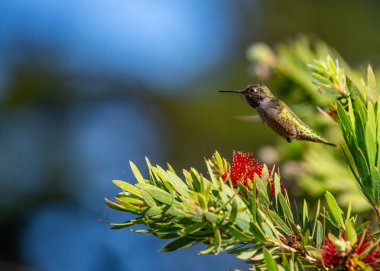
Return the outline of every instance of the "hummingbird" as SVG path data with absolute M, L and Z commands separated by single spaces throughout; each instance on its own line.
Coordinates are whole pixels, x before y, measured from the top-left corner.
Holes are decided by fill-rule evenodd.
M 273 95 L 269 88 L 262 84 L 251 84 L 242 90 L 222 90 L 218 92 L 236 93 L 244 95 L 247 101 L 257 112 L 259 116 L 265 124 L 278 134 L 286 139 L 290 143 L 294 140 L 311 141 L 325 144 L 336 147 L 338 146 L 329 142 L 307 125 L 292 111 L 288 105 Z

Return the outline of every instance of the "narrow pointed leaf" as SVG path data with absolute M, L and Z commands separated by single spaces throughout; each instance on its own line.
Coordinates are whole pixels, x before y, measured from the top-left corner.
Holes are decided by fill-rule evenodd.
M 121 188 L 123 190 L 130 193 L 135 195 L 141 198 L 142 196 L 141 191 L 133 185 L 123 181 L 119 180 L 113 180 L 112 182 L 117 186 Z
M 161 252 L 169 252 L 186 248 L 192 245 L 194 239 L 186 237 L 182 237 L 180 238 L 179 238 L 166 244 L 162 249 L 161 247 Z
M 316 232 L 315 237 L 316 247 L 319 248 L 320 248 L 323 242 L 324 235 L 323 232 L 324 232 L 322 223 L 318 220 L 316 224 Z
M 139 187 L 145 191 L 149 193 L 149 195 L 153 197 L 156 200 L 165 204 L 170 205 L 173 203 L 173 196 L 167 192 L 159 188 L 149 184 L 143 183 L 145 184 L 138 184 Z
M 264 257 L 266 265 L 267 270 L 270 271 L 278 271 L 277 265 L 276 262 L 270 252 L 266 249 L 264 249 Z
M 131 160 L 130 162 L 130 166 L 133 173 L 135 177 L 139 184 L 140 183 L 145 183 L 144 179 L 140 172 L 136 166 Z
M 332 217 L 337 225 L 340 227 L 343 227 L 344 225 L 343 212 L 339 207 L 334 197 L 331 193 L 327 191 L 325 196 L 326 198 L 327 203 L 331 212 Z
M 353 224 L 351 220 L 348 220 L 346 223 L 346 232 L 347 240 L 350 241 L 351 244 L 355 244 L 357 241 L 357 234 Z

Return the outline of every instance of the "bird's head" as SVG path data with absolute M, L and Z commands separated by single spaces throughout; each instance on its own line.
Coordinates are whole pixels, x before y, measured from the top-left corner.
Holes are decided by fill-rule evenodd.
M 270 97 L 274 97 L 269 88 L 262 84 L 249 84 L 245 89 L 241 90 L 223 90 L 219 92 L 226 92 L 243 94 L 247 100 L 250 105 L 255 108 L 259 106 L 262 101 L 266 98 Z

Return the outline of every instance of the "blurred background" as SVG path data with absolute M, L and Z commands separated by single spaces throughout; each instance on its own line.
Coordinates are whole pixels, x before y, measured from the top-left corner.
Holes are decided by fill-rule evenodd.
M 165 243 L 150 236 L 136 234 L 126 230 L 114 231 L 101 221 L 125 221 L 129 216 L 114 212 L 104 205 L 103 197 L 111 198 L 120 191 L 110 182 L 115 178 L 134 182 L 128 163 L 132 159 L 144 172 L 144 157 L 163 165 L 168 161 L 175 169 L 194 167 L 204 171 L 203 159 L 218 149 L 226 158 L 231 158 L 232 150 L 251 151 L 269 164 L 275 163 L 284 169 L 284 182 L 301 184 L 294 196 L 308 195 L 312 198 L 325 189 L 314 180 L 327 178 L 310 174 L 299 182 L 293 172 L 302 167 L 312 171 L 321 149 L 310 150 L 314 156 L 302 153 L 311 144 L 299 142 L 290 145 L 259 123 L 253 124 L 235 120 L 234 116 L 253 114 L 252 110 L 241 97 L 218 94 L 220 89 L 238 89 L 258 80 L 246 55 L 247 48 L 254 42 L 264 42 L 272 46 L 304 34 L 324 40 L 355 67 L 370 62 L 376 67 L 380 62 L 379 1 L 287 1 L 231 0 L 208 1 L 144 0 L 135 1 L 107 0 L 60 1 L 44 0 L 2 0 L 0 6 L 0 270 L 179 270 L 226 270 L 230 267 L 248 269 L 246 265 L 226 254 L 215 256 L 195 256 L 196 249 L 164 254 L 158 251 Z M 267 82 L 282 99 L 302 111 L 302 106 L 307 100 L 304 96 L 290 93 L 291 85 L 282 81 L 272 82 L 269 77 Z M 343 192 L 342 201 L 352 198 Z M 332 164 L 327 160 L 320 171 Z M 337 141 L 330 133 L 324 133 L 328 138 Z M 344 168 L 339 174 L 350 177 Z

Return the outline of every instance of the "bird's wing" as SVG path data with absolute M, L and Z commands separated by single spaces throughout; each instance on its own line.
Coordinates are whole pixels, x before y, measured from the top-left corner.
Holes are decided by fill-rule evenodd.
M 242 121 L 253 122 L 260 122 L 261 120 L 260 116 L 258 115 L 247 115 L 245 116 L 235 116 L 234 118 Z
M 279 134 L 285 137 L 294 136 L 295 134 L 294 119 L 298 117 L 293 112 L 285 103 L 280 100 L 276 98 L 272 98 L 264 104 L 265 107 L 261 113 L 262 116 L 267 125 Z
M 273 120 L 277 120 L 278 116 L 279 116 L 286 106 L 282 101 L 277 98 L 271 98 L 266 100 L 265 100 L 262 105 L 262 107 L 266 113 L 269 118 Z

